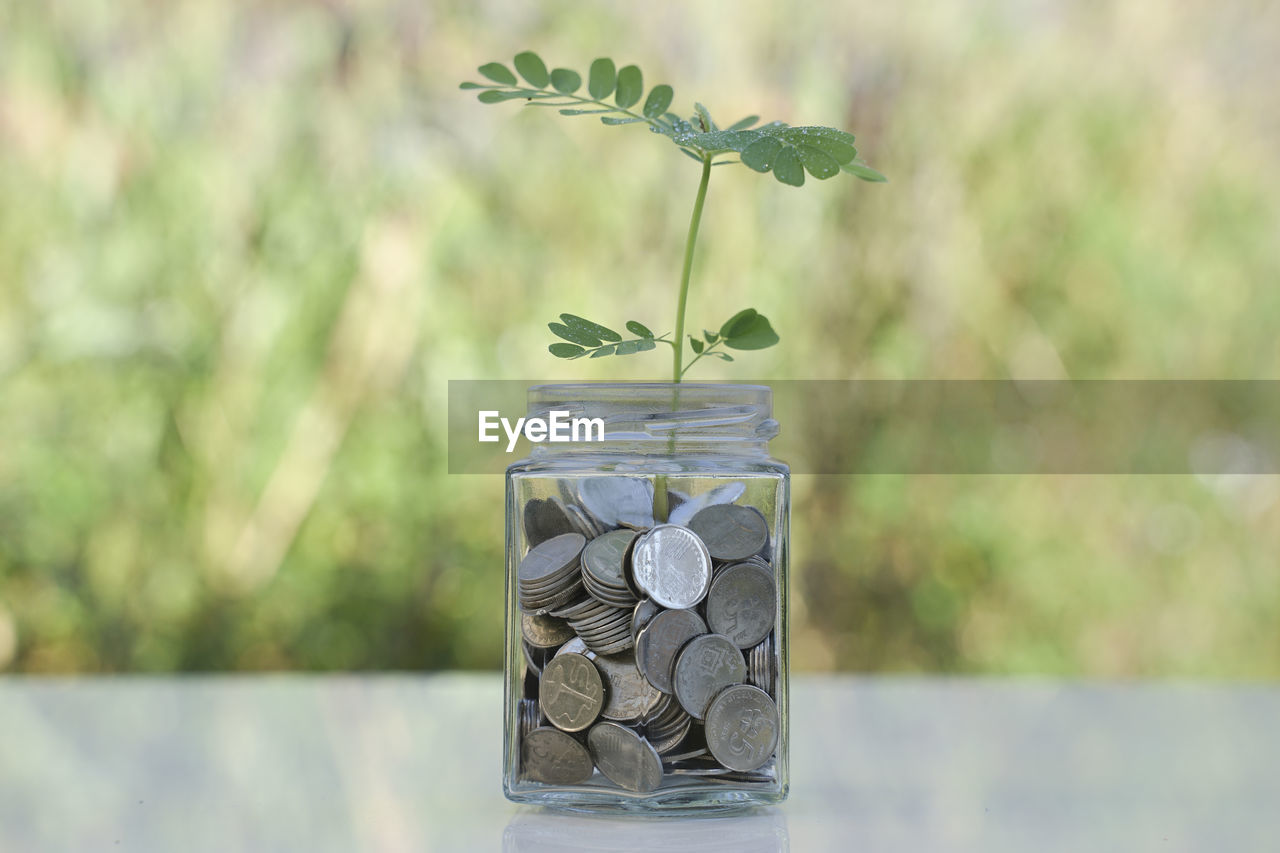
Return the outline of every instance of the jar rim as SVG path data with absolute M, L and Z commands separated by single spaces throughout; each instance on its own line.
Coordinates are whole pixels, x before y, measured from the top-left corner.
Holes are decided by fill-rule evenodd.
M 766 385 L 714 383 L 611 382 L 607 383 L 571 383 L 536 385 L 528 388 L 528 408 L 530 416 L 544 417 L 557 410 L 575 418 L 598 418 L 602 424 L 603 440 L 614 445 L 623 442 L 661 442 L 764 443 L 778 434 L 778 424 L 772 417 L 772 390 Z

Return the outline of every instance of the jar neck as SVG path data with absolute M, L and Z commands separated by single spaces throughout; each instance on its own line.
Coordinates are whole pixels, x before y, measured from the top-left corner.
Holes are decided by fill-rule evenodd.
M 586 383 L 532 386 L 528 393 L 528 417 L 549 418 L 556 412 L 571 440 L 535 443 L 532 452 L 534 458 L 587 454 L 664 456 L 692 454 L 768 457 L 768 441 L 778 434 L 778 423 L 772 418 L 770 389 L 766 386 L 695 383 Z

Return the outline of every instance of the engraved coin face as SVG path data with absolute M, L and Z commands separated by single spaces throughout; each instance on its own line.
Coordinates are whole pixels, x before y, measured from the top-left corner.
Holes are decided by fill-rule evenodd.
M 531 613 L 522 613 L 522 633 L 525 640 L 530 646 L 539 649 L 548 649 L 557 647 L 570 640 L 575 636 L 573 629 L 564 620 L 546 615 L 535 615 Z
M 780 729 L 780 718 L 776 704 L 762 689 L 749 685 L 737 685 L 726 688 L 716 695 L 707 712 L 705 726 L 707 745 L 714 758 L 729 769 L 742 772 L 754 770 L 765 764 L 772 756 L 778 744 Z
M 578 489 L 582 505 L 593 516 L 608 528 L 623 526 L 642 529 L 653 525 L 653 484 L 645 478 L 601 476 L 583 479 Z
M 554 726 L 565 731 L 575 732 L 584 730 L 596 720 L 603 705 L 604 697 L 603 683 L 597 669 L 591 661 L 583 655 L 570 653 L 553 657 L 544 667 L 539 690 L 539 704 L 543 714 Z
M 656 603 L 669 609 L 684 609 L 692 607 L 703 599 L 710 585 L 711 569 L 711 556 L 700 538 L 689 529 L 674 525 L 665 524 L 654 527 L 636 541 L 632 554 L 632 571 L 637 586 Z
M 741 649 L 747 649 L 761 642 L 773 628 L 777 601 L 775 579 L 771 571 L 751 563 L 741 563 L 729 567 L 717 573 L 708 593 L 706 609 L 708 625 L 712 632 L 725 635 Z
M 704 542 L 712 557 L 724 561 L 742 561 L 762 550 L 768 542 L 769 534 L 767 522 L 757 509 L 733 504 L 718 504 L 704 508 L 690 519 L 689 526 Z
M 641 675 L 636 666 L 634 657 L 628 652 L 614 655 L 596 655 L 593 660 L 602 677 L 606 690 L 606 700 L 600 714 L 603 719 L 629 723 L 637 722 L 646 716 L 658 703 L 663 695 Z
M 703 720 L 713 698 L 726 687 L 742 683 L 746 677 L 746 664 L 742 652 L 726 637 L 716 634 L 704 634 L 689 641 L 678 654 L 673 672 L 675 695 L 686 712 L 695 719 Z
M 583 782 L 590 778 L 594 769 L 590 754 L 586 748 L 572 737 L 553 727 L 536 727 L 523 738 L 522 751 L 524 774 L 532 780 L 549 784 L 574 784 Z
M 662 779 L 662 766 L 660 757 L 651 745 L 632 730 L 613 722 L 599 722 L 586 735 L 591 756 L 602 774 L 619 786 L 634 792 L 648 792 L 657 788 Z
M 677 653 L 685 643 L 697 636 L 707 633 L 707 626 L 695 611 L 689 610 L 664 610 L 656 615 L 644 626 L 637 639 L 636 646 L 637 665 L 652 685 L 665 694 L 673 693 L 672 673 Z

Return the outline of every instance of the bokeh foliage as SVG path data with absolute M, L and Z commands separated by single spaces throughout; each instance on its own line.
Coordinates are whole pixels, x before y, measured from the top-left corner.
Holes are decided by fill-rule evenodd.
M 822 182 L 799 193 L 734 169 L 715 176 L 700 239 L 690 328 L 711 327 L 742 303 L 769 314 L 784 343 L 743 363 L 713 363 L 697 378 L 1274 378 L 1280 365 L 1280 106 L 1273 94 L 1280 25 L 1268 4 L 910 3 L 789 7 L 751 0 L 725 16 L 708 4 L 339 3 L 119 2 L 5 3 L 0 14 L 0 668 L 29 672 L 492 667 L 501 659 L 502 483 L 444 474 L 444 385 L 449 378 L 662 378 L 662 357 L 557 362 L 546 350 L 546 319 L 561 311 L 668 332 L 686 216 L 699 170 L 638 130 L 563 122 L 534 110 L 484 108 L 455 87 L 479 62 L 534 46 L 550 62 L 581 68 L 600 54 L 638 63 L 720 113 L 837 124 L 858 134 L 859 148 L 893 183 Z M 1274 677 L 1280 673 L 1280 485 L 1272 478 L 872 477 L 796 481 L 793 659 L 799 669 Z

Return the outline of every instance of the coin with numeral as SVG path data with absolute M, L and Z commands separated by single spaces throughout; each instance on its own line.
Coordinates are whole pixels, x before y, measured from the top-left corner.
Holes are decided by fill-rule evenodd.
M 554 726 L 565 731 L 575 732 L 584 730 L 596 720 L 603 705 L 604 697 L 603 684 L 599 672 L 591 661 L 582 654 L 570 654 L 554 656 L 543 669 L 539 691 L 539 704 L 543 714 Z
M 708 746 L 713 757 L 724 766 L 735 771 L 751 771 L 765 764 L 776 750 L 780 733 L 780 716 L 776 705 L 764 690 L 750 685 L 736 685 L 723 689 L 712 701 L 706 715 L 705 732 Z

